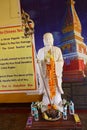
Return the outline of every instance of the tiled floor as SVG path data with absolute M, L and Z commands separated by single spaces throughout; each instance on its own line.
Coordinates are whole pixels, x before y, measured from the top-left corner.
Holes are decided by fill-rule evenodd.
M 5 113 L 1 114 L 0 115 L 0 130 L 24 130 L 26 122 L 27 116 L 27 114 L 22 114 L 24 113 L 20 114 L 17 113 L 16 115 L 16 113 L 6 114 L 7 113 L 3 114 Z
M 83 129 L 81 130 L 87 130 L 87 113 L 80 113 L 79 116 L 81 120 Z
M 0 108 L 0 130 L 24 130 L 27 118 L 29 113 L 28 114 L 29 109 L 27 108 Z M 79 116 L 81 120 L 83 128 L 83 130 L 87 130 L 87 112 L 79 112 Z

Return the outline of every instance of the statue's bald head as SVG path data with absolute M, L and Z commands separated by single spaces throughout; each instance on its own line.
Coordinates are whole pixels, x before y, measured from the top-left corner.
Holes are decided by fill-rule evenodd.
M 43 36 L 44 47 L 45 46 L 52 46 L 53 45 L 53 41 L 54 41 L 52 33 L 45 33 Z

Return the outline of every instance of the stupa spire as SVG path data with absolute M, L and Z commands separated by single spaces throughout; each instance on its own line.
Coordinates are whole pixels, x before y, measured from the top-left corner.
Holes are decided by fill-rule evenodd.
M 67 8 L 64 20 L 64 24 L 62 29 L 63 33 L 66 32 L 64 33 L 68 32 L 73 31 L 73 30 L 78 32 L 81 33 L 82 27 L 81 29 L 81 24 L 77 14 L 75 10 L 74 3 L 75 5 L 75 1 L 73 0 L 67 0 Z

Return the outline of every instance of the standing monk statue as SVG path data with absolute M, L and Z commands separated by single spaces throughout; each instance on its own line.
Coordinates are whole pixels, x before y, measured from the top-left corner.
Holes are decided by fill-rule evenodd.
M 43 97 L 42 102 L 46 105 L 51 104 L 55 104 L 59 109 L 59 105 L 60 105 L 62 101 L 61 94 L 63 94 L 64 93 L 62 87 L 62 74 L 64 61 L 63 60 L 62 53 L 60 48 L 53 45 L 54 41 L 53 35 L 50 33 L 45 33 L 43 36 L 44 47 L 40 49 L 39 50 L 37 55 L 38 61 L 39 66 L 41 70 L 40 73 L 38 70 L 39 80 L 39 90 L 43 95 Z M 42 77 L 40 76 L 41 74 L 42 76 Z M 43 81 L 42 79 L 43 77 Z M 43 82 L 44 80 L 44 84 Z

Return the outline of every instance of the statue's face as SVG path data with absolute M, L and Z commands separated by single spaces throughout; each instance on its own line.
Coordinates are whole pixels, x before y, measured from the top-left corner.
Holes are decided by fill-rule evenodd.
M 53 38 L 52 34 L 48 33 L 46 34 L 45 34 L 43 39 L 44 43 L 44 46 L 52 46 L 53 44 Z

